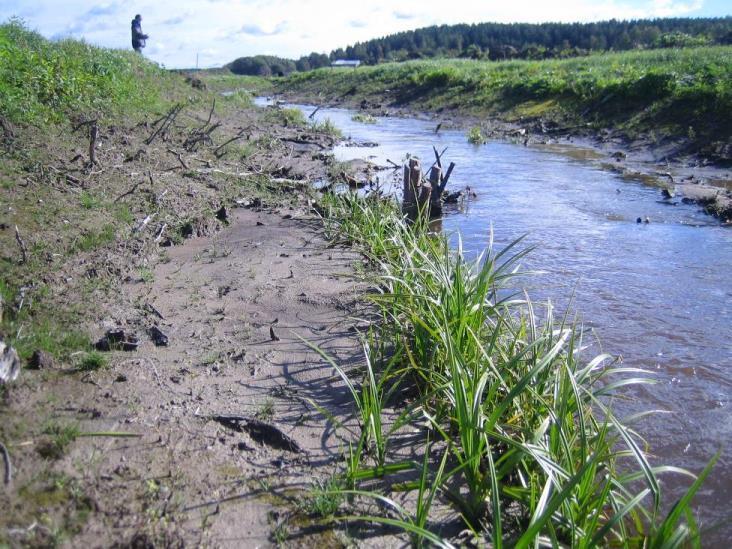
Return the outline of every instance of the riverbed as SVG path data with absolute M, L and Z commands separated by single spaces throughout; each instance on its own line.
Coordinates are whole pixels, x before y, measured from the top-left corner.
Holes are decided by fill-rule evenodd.
M 637 425 L 656 464 L 674 464 L 698 473 L 718 449 L 723 454 L 696 499 L 704 527 L 718 527 L 703 538 L 710 547 L 732 537 L 729 502 L 732 498 L 732 380 L 732 231 L 694 205 L 662 198 L 660 189 L 604 169 L 591 154 L 570 145 L 552 146 L 495 141 L 479 146 L 468 144 L 465 132 L 454 130 L 435 132 L 435 122 L 408 118 L 377 118 L 375 125 L 352 121 L 353 111 L 329 108 L 317 110 L 316 121 L 330 120 L 351 140 L 333 149 L 337 160 L 367 159 L 380 166 L 403 162 L 406 154 L 416 155 L 428 166 L 434 161 L 433 146 L 444 153 L 443 162 L 456 162 L 448 190 L 470 187 L 476 195 L 458 207 L 446 208 L 442 225 L 453 239 L 461 238 L 465 249 L 475 254 L 487 247 L 492 233 L 497 249 L 525 235 L 522 245 L 536 247 L 523 263 L 525 269 L 541 271 L 525 281 L 531 297 L 537 301 L 551 300 L 561 310 L 568 308 L 579 319 L 594 342 L 591 350 L 621 355 L 625 366 L 643 368 L 653 374 L 656 384 L 634 389 L 615 405 L 622 415 L 650 409 L 660 412 Z M 689 479 L 664 477 L 665 500 L 677 499 Z M 400 187 L 400 173 L 379 172 L 379 184 L 387 190 Z M 299 107 L 309 116 L 313 107 Z

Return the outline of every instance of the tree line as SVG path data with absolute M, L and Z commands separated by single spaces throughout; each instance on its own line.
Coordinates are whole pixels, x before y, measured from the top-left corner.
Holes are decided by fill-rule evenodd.
M 367 64 L 425 58 L 456 57 L 497 60 L 561 58 L 586 55 L 592 52 L 728 44 L 732 44 L 732 16 L 717 18 L 669 18 L 623 21 L 615 20 L 587 23 L 543 23 L 539 24 L 517 23 L 482 23 L 433 26 L 394 34 L 333 50 L 329 55 L 314 53 L 294 61 L 270 56 L 242 57 L 226 66 L 236 74 L 285 75 L 295 71 L 305 71 L 329 65 L 334 59 L 357 59 Z

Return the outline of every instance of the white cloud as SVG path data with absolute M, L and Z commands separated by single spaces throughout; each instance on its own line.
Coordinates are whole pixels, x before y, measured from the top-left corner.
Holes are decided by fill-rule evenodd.
M 443 0 L 373 0 L 359 4 L 336 0 L 139 0 L 132 9 L 122 2 L 91 2 L 80 0 L 25 0 L 21 2 L 13 0 L 0 2 L 0 20 L 15 14 L 23 16 L 30 26 L 49 36 L 72 35 L 103 46 L 130 48 L 130 22 L 136 12 L 143 15 L 143 31 L 150 35 L 145 55 L 170 67 L 194 66 L 197 54 L 202 65 L 219 66 L 240 56 L 263 53 L 295 58 L 313 51 L 326 52 L 360 41 L 426 25 L 482 22 L 486 21 L 509 22 L 574 21 L 693 15 L 703 7 L 702 0 L 566 0 L 560 3 L 535 0 L 513 0 L 509 2 L 489 2 L 485 0 L 451 0 L 448 10 Z

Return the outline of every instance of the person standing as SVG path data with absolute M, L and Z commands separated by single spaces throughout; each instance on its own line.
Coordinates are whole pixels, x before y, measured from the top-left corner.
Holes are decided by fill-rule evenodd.
M 131 32 L 132 46 L 134 50 L 138 53 L 142 53 L 142 49 L 146 46 L 145 40 L 149 38 L 147 34 L 143 34 L 141 27 L 142 16 L 139 14 L 137 14 L 131 23 Z

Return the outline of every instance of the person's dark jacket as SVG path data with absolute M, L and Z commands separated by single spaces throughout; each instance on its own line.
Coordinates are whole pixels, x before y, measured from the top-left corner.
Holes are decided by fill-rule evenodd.
M 141 26 L 141 22 L 137 19 L 133 19 L 131 23 L 132 43 L 133 49 L 139 49 L 145 47 L 145 41 L 148 37 L 148 35 L 142 33 Z

